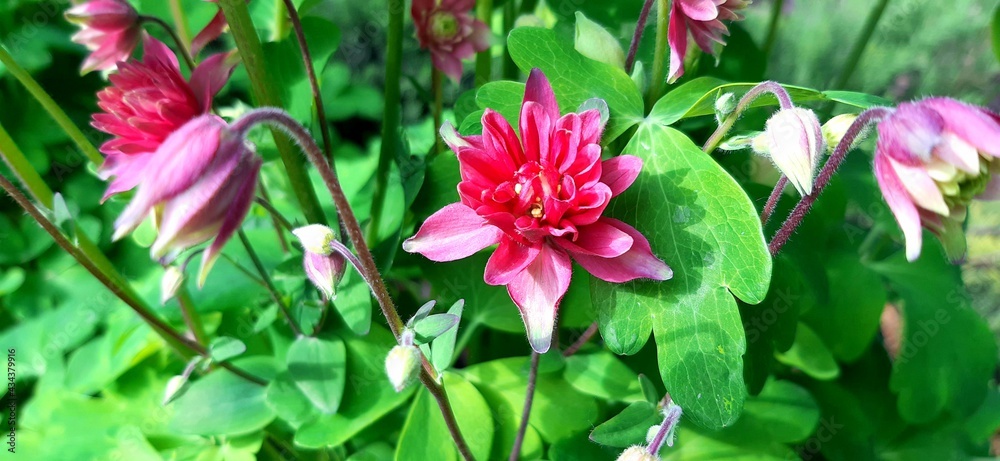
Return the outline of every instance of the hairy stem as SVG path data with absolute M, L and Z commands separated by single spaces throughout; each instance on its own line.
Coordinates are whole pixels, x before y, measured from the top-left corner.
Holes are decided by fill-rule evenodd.
M 656 37 L 653 66 L 650 83 L 646 99 L 646 103 L 647 109 L 652 108 L 655 103 L 662 95 L 663 85 L 667 77 L 665 74 L 665 68 L 666 58 L 668 54 L 668 39 L 669 9 L 668 0 L 656 0 L 657 6 Z
M 290 328 L 297 337 L 303 335 L 302 331 L 298 324 L 294 319 L 288 307 L 273 283 L 266 269 L 243 230 L 239 230 L 238 235 L 240 240 L 265 286 L 269 293 L 288 323 Z
M 186 338 L 156 316 L 151 311 L 129 286 L 120 282 L 103 271 L 78 248 L 71 243 L 47 217 L 12 183 L 5 177 L 0 174 L 0 187 L 51 236 L 58 245 L 69 254 L 103 285 L 135 311 L 169 345 L 186 358 L 192 353 L 208 357 L 208 352 L 203 346 Z M 260 385 L 265 385 L 266 381 L 229 364 L 224 363 L 220 365 L 242 378 Z
M 516 461 L 519 459 L 521 450 L 528 425 L 534 397 L 540 359 L 540 354 L 533 351 L 531 356 L 531 360 L 527 386 L 525 400 L 520 423 L 509 459 L 511 461 Z
M 635 58 L 652 6 L 655 0 L 645 0 L 643 6 L 636 24 L 636 26 L 628 51 L 625 63 L 625 71 L 628 75 L 632 73 L 635 61 Z
M 782 175 L 779 179 L 767 200 L 761 215 L 761 221 L 763 225 L 766 225 L 773 214 L 783 192 L 789 181 L 786 176 Z
M 765 81 L 755 86 L 745 93 L 738 103 L 736 107 L 722 122 L 716 130 L 705 143 L 702 150 L 706 153 L 710 153 L 714 151 L 729 131 L 745 110 L 749 108 L 754 101 L 761 96 L 768 93 L 772 94 L 778 100 L 780 109 L 789 109 L 794 107 L 793 103 L 789 94 L 780 84 L 772 81 Z
M 402 335 L 404 324 L 395 307 L 365 239 L 360 225 L 338 180 L 336 172 L 323 156 L 321 151 L 305 128 L 281 110 L 272 108 L 260 108 L 247 113 L 232 125 L 233 130 L 242 138 L 256 124 L 265 123 L 285 131 L 296 141 L 309 160 L 315 165 L 334 202 L 340 217 L 343 221 L 347 235 L 357 254 L 362 274 L 368 283 L 397 342 Z M 454 421 L 454 415 L 446 395 L 431 372 L 432 368 L 424 357 L 420 380 L 436 398 L 445 421 Z M 456 424 L 449 423 L 448 426 L 459 453 L 468 461 L 474 458 Z
M 160 18 L 153 16 L 147 16 L 143 15 L 138 17 L 141 23 L 152 23 L 157 25 L 166 31 L 177 47 L 184 61 L 190 70 L 194 70 L 196 66 L 195 62 L 190 53 L 186 40 L 181 38 L 173 27 Z
M 88 138 L 51 97 L 24 68 L 19 65 L 4 46 L 0 45 L 0 62 L 6 67 L 7 71 L 15 77 L 36 100 L 56 123 L 70 138 L 87 159 L 97 165 L 102 165 L 104 158 Z
M 252 22 L 245 0 L 220 0 L 219 2 L 227 21 L 249 77 L 257 105 L 281 107 L 282 103 L 278 87 L 273 78 L 274 73 L 269 71 L 266 65 L 262 45 Z M 327 222 L 300 156 L 296 153 L 290 139 L 278 132 L 273 132 L 275 143 L 295 196 L 300 205 L 307 220 L 312 223 L 323 224 Z
M 769 250 L 772 256 L 777 255 L 780 250 L 798 227 L 818 197 L 825 188 L 850 151 L 858 137 L 866 133 L 869 126 L 880 121 L 892 113 L 892 109 L 881 107 L 875 107 L 862 112 L 852 124 L 836 147 L 817 177 L 812 193 L 802 198 L 795 207 L 769 243 Z
M 406 3 L 404 0 L 388 0 L 389 22 L 387 37 L 386 66 L 386 77 L 384 93 L 384 107 L 379 160 L 375 180 L 375 187 L 371 211 L 368 238 L 373 245 L 377 243 L 378 232 L 389 185 L 390 168 L 400 144 L 401 104 L 400 88 L 403 34 L 403 20 Z
M 672 443 L 666 439 L 676 427 L 678 423 L 682 413 L 681 407 L 674 405 L 670 405 L 668 400 L 666 412 L 664 419 L 653 439 L 647 447 L 647 452 L 652 455 L 657 456 L 665 443 L 672 446 Z
M 573 355 L 597 333 L 599 327 L 597 322 L 593 322 L 574 343 L 563 352 L 563 357 L 568 357 Z

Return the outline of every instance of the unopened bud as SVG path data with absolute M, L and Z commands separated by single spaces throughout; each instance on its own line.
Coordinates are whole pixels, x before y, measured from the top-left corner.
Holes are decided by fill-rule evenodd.
M 617 458 L 617 461 L 658 461 L 660 460 L 659 456 L 648 453 L 645 447 L 636 445 L 628 448 Z
M 534 14 L 525 14 L 520 16 L 516 19 L 514 24 L 514 28 L 526 27 L 541 28 L 546 28 L 546 23 L 540 17 Z
M 184 273 L 176 266 L 169 266 L 166 269 L 161 279 L 161 304 L 164 304 L 175 296 L 182 284 L 184 279 Z
M 591 59 L 624 69 L 625 55 L 620 42 L 603 27 L 587 18 L 582 12 L 576 12 L 576 18 L 575 49 L 581 54 Z
M 655 438 L 661 427 L 661 425 L 654 425 L 648 429 L 646 437 L 646 443 L 652 443 Z
M 318 224 L 314 224 L 298 228 L 292 231 L 299 240 L 306 252 L 324 255 L 329 255 L 332 251 L 330 244 L 335 238 L 335 235 L 329 227 Z
M 333 253 L 326 255 L 306 251 L 303 256 L 303 263 L 305 272 L 308 278 L 316 288 L 320 290 L 325 301 L 336 298 L 336 287 L 342 279 L 346 269 L 346 262 L 343 256 L 338 253 Z
M 169 379 L 166 385 L 162 402 L 164 406 L 175 400 L 182 395 L 188 386 L 188 377 L 183 375 L 177 375 L 179 376 L 174 376 Z
M 728 93 L 723 93 L 718 96 L 715 102 L 715 112 L 716 118 L 719 123 L 722 123 L 722 120 L 732 113 L 736 108 L 738 102 L 734 94 L 726 92 Z
M 789 180 L 802 196 L 812 193 L 814 174 L 820 158 L 825 149 L 825 140 L 818 119 L 813 111 L 800 108 L 781 109 L 767 121 L 765 131 L 758 144 L 755 139 L 754 147 L 757 152 L 769 156 L 775 165 Z
M 822 126 L 822 130 L 828 149 L 832 151 L 842 140 L 851 126 L 857 118 L 857 114 L 841 114 L 830 119 Z
M 415 382 L 420 372 L 421 353 L 418 347 L 411 345 L 396 345 L 389 353 L 386 359 L 385 365 L 388 378 L 394 389 L 399 392 Z

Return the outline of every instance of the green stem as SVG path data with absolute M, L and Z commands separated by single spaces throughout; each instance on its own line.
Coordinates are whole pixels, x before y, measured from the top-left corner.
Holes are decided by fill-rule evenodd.
M 256 203 L 266 210 L 271 216 L 276 225 L 290 232 L 295 229 L 294 228 L 293 224 L 284 217 L 269 201 L 266 196 L 256 198 Z
M 189 69 L 193 72 L 196 66 L 194 59 L 191 55 L 185 39 L 181 37 L 175 29 L 169 24 L 157 17 L 151 16 L 140 16 L 139 19 L 141 23 L 153 23 L 164 29 L 175 43 L 182 57 Z
M 531 359 L 525 398 L 520 424 L 515 439 L 509 459 L 511 461 L 518 461 L 520 457 L 520 453 L 528 425 L 536 386 L 540 358 L 540 354 L 533 351 L 531 355 Z
M 890 0 L 879 0 L 877 4 L 871 10 L 863 26 L 861 33 L 852 46 L 849 56 L 843 69 L 836 80 L 830 87 L 832 89 L 843 89 L 856 69 L 867 46 Z
M 41 105 L 49 115 L 71 139 L 88 159 L 97 165 L 103 164 L 104 158 L 86 136 L 42 87 L 33 79 L 29 73 L 16 62 L 5 47 L 0 46 L 0 60 L 7 69 L 28 91 Z
M 367 240 L 373 245 L 377 244 L 379 226 L 387 194 L 390 168 L 400 142 L 401 107 L 400 88 L 403 35 L 403 23 L 406 1 L 402 0 L 388 0 L 389 25 L 387 37 L 386 72 L 384 95 L 384 107 L 381 146 L 375 181 L 375 188 Z
M 203 323 L 199 314 L 194 306 L 193 301 L 186 287 L 181 286 L 177 293 L 177 299 L 180 306 L 183 318 L 186 325 L 197 343 L 204 345 L 208 345 L 209 341 Z
M 13 184 L 7 178 L 0 175 L 0 187 L 55 240 L 56 244 L 69 254 L 117 297 L 131 307 L 139 316 L 145 320 L 162 339 L 185 359 L 189 359 L 192 353 L 208 357 L 208 351 L 199 344 L 185 338 L 162 320 L 156 317 L 129 285 L 118 280 L 102 270 L 86 255 L 78 247 L 74 246 L 44 214 Z M 242 378 L 260 385 L 267 385 L 265 381 L 227 363 L 220 365 Z
M 431 158 L 437 155 L 441 150 L 441 138 L 439 134 L 442 126 L 443 108 L 443 73 L 437 68 L 432 66 L 432 85 L 433 107 L 432 111 L 433 119 L 433 135 L 434 143 Z
M 245 0 L 220 0 L 220 5 L 227 20 L 241 57 L 249 76 L 257 104 L 263 106 L 283 107 L 278 87 L 273 78 L 275 74 L 267 69 L 262 46 L 249 14 Z M 295 150 L 290 140 L 282 133 L 272 130 L 276 146 L 289 180 L 289 184 L 300 205 L 307 220 L 312 223 L 325 224 L 326 220 L 302 160 Z
M 275 286 L 266 269 L 243 230 L 238 231 L 238 236 L 267 290 L 290 326 L 290 328 L 297 337 L 303 335 L 302 331 L 298 324 L 294 319 L 287 305 Z
M 766 61 L 770 56 L 776 39 L 781 17 L 781 12 L 784 5 L 784 0 L 774 0 L 772 7 L 768 31 L 763 49 L 764 56 Z
M 475 76 L 475 85 L 477 88 L 489 82 L 492 76 L 492 61 L 491 48 L 490 47 L 478 53 L 476 57 Z M 476 6 L 476 14 L 478 19 L 487 25 L 487 27 L 492 28 L 493 0 L 478 0 Z
M 503 31 L 505 37 L 513 29 L 517 16 L 517 8 L 515 0 L 509 0 L 504 4 L 503 13 Z M 519 70 L 513 60 L 509 52 L 507 45 L 505 40 L 502 67 L 502 75 L 504 80 L 517 80 L 519 75 Z
M 657 0 L 656 36 L 654 58 L 650 86 L 647 94 L 646 101 L 647 108 L 651 108 L 662 95 L 664 82 L 666 78 L 665 71 L 666 58 L 668 54 L 668 39 L 669 7 L 668 0 Z
M 191 42 L 191 36 L 185 12 L 183 8 L 180 4 L 180 0 L 170 0 L 169 3 L 172 17 L 176 27 L 176 30 L 179 40 L 178 46 L 180 46 L 186 55 L 189 55 L 189 48 L 188 46 Z
M 281 41 L 287 36 L 289 23 L 286 13 L 290 14 L 294 9 L 294 5 L 288 6 L 286 0 L 275 0 L 274 9 L 274 29 L 272 39 L 274 41 Z

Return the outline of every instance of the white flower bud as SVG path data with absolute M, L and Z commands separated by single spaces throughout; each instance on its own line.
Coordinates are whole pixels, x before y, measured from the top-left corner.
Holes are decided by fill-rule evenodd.
M 809 195 L 812 191 L 815 171 L 822 154 L 825 150 L 825 140 L 818 119 L 813 111 L 801 108 L 781 109 L 768 120 L 762 140 L 766 142 L 766 153 L 775 165 L 789 180 L 802 196 Z
M 715 113 L 717 121 L 721 123 L 723 119 L 732 113 L 736 108 L 738 102 L 734 94 L 727 92 L 719 95 L 715 102 Z
M 299 239 L 303 247 L 307 252 L 324 255 L 329 255 L 331 252 L 330 243 L 335 239 L 335 235 L 329 227 L 318 224 L 314 224 L 298 228 L 292 231 L 295 236 Z
M 857 114 L 841 114 L 830 119 L 822 126 L 822 130 L 828 149 L 832 151 L 841 141 L 850 127 L 857 118 Z
M 411 345 L 397 345 L 389 352 L 385 363 L 387 376 L 394 389 L 399 392 L 415 382 L 420 372 L 421 354 L 418 347 Z
M 647 432 L 646 439 L 646 443 L 650 443 L 652 442 L 659 431 L 661 427 L 661 425 L 655 425 L 651 427 L 650 427 L 648 431 Z
M 636 445 L 628 448 L 617 458 L 617 461 L 658 461 L 660 460 L 659 456 L 653 455 L 648 452 L 645 447 Z

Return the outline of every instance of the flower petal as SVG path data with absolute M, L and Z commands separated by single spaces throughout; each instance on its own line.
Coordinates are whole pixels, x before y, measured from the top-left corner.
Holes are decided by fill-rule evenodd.
M 191 90 L 197 99 L 202 110 L 207 113 L 212 109 L 212 98 L 224 87 L 238 61 L 232 58 L 231 53 L 220 53 L 208 57 L 198 65 L 192 73 L 190 81 Z
M 643 164 L 642 158 L 630 155 L 621 155 L 602 162 L 602 172 L 600 181 L 609 187 L 613 197 L 617 196 L 631 186 L 641 171 Z
M 499 229 L 489 224 L 472 209 L 461 203 L 453 203 L 441 209 L 429 217 L 414 236 L 404 241 L 402 246 L 405 251 L 412 253 L 419 253 L 431 260 L 439 262 L 450 261 L 464 258 L 500 241 L 502 233 Z
M 911 165 L 915 165 L 929 160 L 932 150 L 940 142 L 942 133 L 944 129 L 944 122 L 939 114 L 930 108 L 912 103 L 904 103 L 899 106 L 893 114 L 878 124 L 878 149 L 883 151 L 897 161 Z
M 630 236 L 633 241 L 631 248 L 622 255 L 612 258 L 606 258 L 577 253 L 573 254 L 574 259 L 591 274 L 603 280 L 614 283 L 621 283 L 640 278 L 645 278 L 655 280 L 667 280 L 673 277 L 672 269 L 652 253 L 648 240 L 639 232 L 629 225 L 611 218 L 601 218 L 600 222 L 614 227 Z
M 520 118 L 523 120 L 525 108 L 528 102 L 533 102 L 539 104 L 549 118 L 550 122 L 553 122 L 559 118 L 559 107 L 550 83 L 542 71 L 537 68 L 533 68 L 526 82 L 525 92 L 522 104 L 522 110 Z
M 592 224 L 577 228 L 578 234 L 575 239 L 559 238 L 553 240 L 572 255 L 598 256 L 602 258 L 614 258 L 622 255 L 633 247 L 634 239 L 630 234 L 610 223 L 611 218 L 603 218 Z
M 569 287 L 572 271 L 571 260 L 563 250 L 547 245 L 542 245 L 538 256 L 521 272 L 514 277 L 507 286 L 508 292 L 520 311 L 526 328 L 528 340 L 533 350 L 540 354 L 549 351 L 559 303 Z
M 226 243 L 239 228 L 254 202 L 262 160 L 258 155 L 246 153 L 241 166 L 242 171 L 238 173 L 241 183 L 240 187 L 236 190 L 232 200 L 227 201 L 229 208 L 211 245 L 207 248 L 202 257 L 198 278 L 198 284 L 199 288 L 203 286 L 209 271 L 220 254 Z
M 699 21 L 710 21 L 716 19 L 719 14 L 719 10 L 715 1 L 711 0 L 674 0 L 684 15 L 691 19 Z
M 921 250 L 922 242 L 922 233 L 920 217 L 916 206 L 913 202 L 893 167 L 888 156 L 881 152 L 876 152 L 874 166 L 876 178 L 883 196 L 904 234 L 907 259 L 912 262 L 918 258 Z
M 191 54 L 195 56 L 207 45 L 222 35 L 228 26 L 226 19 L 221 8 L 210 21 L 194 38 L 191 45 Z
M 684 75 L 684 64 L 687 48 L 687 41 L 688 31 L 684 17 L 676 1 L 672 7 L 669 20 L 668 35 L 668 42 L 670 50 L 670 65 L 668 77 L 668 82 L 672 83 Z
M 935 182 L 928 173 L 923 165 L 917 166 L 907 166 L 888 157 L 888 161 L 892 166 L 896 174 L 916 205 L 927 210 L 932 211 L 943 216 L 949 216 L 949 206 L 945 203 L 943 195 Z
M 986 112 L 979 108 L 949 98 L 931 98 L 922 102 L 940 114 L 944 124 L 950 132 L 954 133 L 960 138 L 993 157 L 1000 157 L 1000 124 Z
M 526 268 L 538 255 L 542 245 L 525 245 L 517 242 L 510 238 L 501 238 L 499 246 L 489 259 L 484 272 L 484 281 L 491 285 L 505 285 Z

